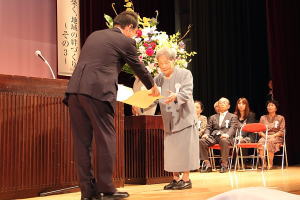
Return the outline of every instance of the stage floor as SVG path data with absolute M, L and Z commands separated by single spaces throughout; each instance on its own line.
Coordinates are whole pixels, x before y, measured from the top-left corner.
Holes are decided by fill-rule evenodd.
M 300 166 L 293 166 L 283 170 L 277 169 L 263 172 L 259 171 L 247 171 L 224 173 L 214 172 L 206 174 L 202 174 L 198 172 L 192 172 L 191 177 L 193 188 L 188 190 L 176 191 L 166 191 L 162 189 L 165 184 L 143 185 L 127 185 L 123 188 L 117 190 L 129 192 L 130 196 L 127 200 L 172 200 L 176 199 L 185 200 L 198 200 L 205 199 L 230 190 L 239 188 L 250 187 L 266 187 L 300 195 Z M 26 199 L 27 200 L 80 200 L 80 192 L 74 192 L 76 193 L 71 193 Z

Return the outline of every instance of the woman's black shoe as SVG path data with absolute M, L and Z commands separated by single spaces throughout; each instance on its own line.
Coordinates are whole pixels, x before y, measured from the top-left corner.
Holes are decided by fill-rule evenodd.
M 177 190 L 190 189 L 192 188 L 192 185 L 191 180 L 190 180 L 186 182 L 182 180 L 180 180 L 173 188 L 173 190 Z
M 164 186 L 164 190 L 172 190 L 174 186 L 178 185 L 177 184 L 177 181 L 175 180 L 171 180 L 173 181 L 168 184 Z
M 220 173 L 224 173 L 228 172 L 228 167 L 224 167 L 222 166 L 220 170 Z

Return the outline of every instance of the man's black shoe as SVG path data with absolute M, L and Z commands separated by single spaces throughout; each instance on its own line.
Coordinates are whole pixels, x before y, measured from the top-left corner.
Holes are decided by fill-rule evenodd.
M 200 172 L 201 173 L 207 173 L 212 172 L 212 167 L 210 166 L 203 166 L 205 167 L 201 169 Z
M 98 200 L 98 198 L 96 197 L 81 197 L 81 200 Z
M 227 167 L 223 167 L 223 165 L 220 170 L 220 173 L 224 173 L 228 172 L 228 168 Z
M 190 180 L 186 182 L 182 180 L 180 180 L 173 188 L 173 190 L 179 190 L 188 189 L 192 188 L 192 185 L 191 180 Z
M 170 183 L 164 186 L 164 190 L 172 190 L 175 185 L 177 185 L 177 181 L 176 180 L 172 180 Z
M 129 194 L 126 192 L 120 192 L 116 191 L 115 193 L 100 193 L 99 197 L 97 198 L 100 200 L 116 200 L 123 199 L 129 197 Z

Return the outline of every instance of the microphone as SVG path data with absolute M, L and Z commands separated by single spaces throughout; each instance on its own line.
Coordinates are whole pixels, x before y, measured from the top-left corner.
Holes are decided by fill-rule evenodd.
M 52 68 L 48 62 L 43 56 L 40 50 L 36 50 L 35 53 L 35 55 L 39 57 L 43 62 L 45 62 L 51 72 L 53 79 L 57 79 L 56 78 L 53 72 Z
M 36 52 L 35 50 L 35 55 L 39 57 L 41 59 L 46 63 L 47 63 L 47 61 L 42 55 L 41 51 L 37 50 Z

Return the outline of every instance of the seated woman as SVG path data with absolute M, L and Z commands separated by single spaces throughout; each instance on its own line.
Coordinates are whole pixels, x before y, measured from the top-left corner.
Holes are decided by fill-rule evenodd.
M 204 107 L 201 101 L 197 100 L 194 103 L 195 107 L 195 111 L 197 124 L 197 127 L 196 127 L 198 131 L 199 137 L 200 139 L 204 133 L 205 129 L 206 129 L 207 121 L 207 117 L 203 115 L 200 114 L 203 112 L 203 107 Z
M 268 169 L 272 169 L 273 165 L 273 163 L 274 153 L 280 150 L 280 147 L 283 143 L 283 139 L 285 132 L 285 118 L 281 115 L 276 114 L 279 105 L 277 101 L 275 100 L 269 100 L 266 105 L 268 114 L 261 116 L 260 120 L 260 124 L 261 123 L 265 124 L 268 128 L 267 144 L 268 156 Z M 257 141 L 263 145 L 264 145 L 266 136 L 264 132 L 258 133 L 261 137 L 259 141 Z M 264 150 L 262 145 L 259 149 L 259 152 L 261 159 L 264 159 Z M 266 164 L 265 166 L 262 167 L 266 167 Z
M 196 129 L 198 130 L 199 138 L 199 146 L 200 144 L 200 140 L 204 133 L 207 125 L 207 117 L 203 115 L 200 114 L 203 112 L 204 107 L 202 102 L 198 100 L 195 100 L 194 103 L 195 107 L 196 123 Z M 199 156 L 200 154 L 200 145 L 199 147 Z
M 199 169 L 199 136 L 195 127 L 195 111 L 193 97 L 193 78 L 191 73 L 189 70 L 175 67 L 174 63 L 176 56 L 176 50 L 164 47 L 157 52 L 156 56 L 161 73 L 154 79 L 157 86 L 161 87 L 161 95 L 165 97 L 165 98 L 159 100 L 159 103 L 164 126 L 164 171 L 173 172 L 173 181 L 164 187 L 165 190 L 176 190 L 193 188 L 189 175 L 189 171 Z M 184 172 L 181 178 L 180 176 L 180 172 Z
M 219 113 L 218 101 L 217 101 L 214 103 L 214 107 L 215 113 Z
M 236 103 L 236 105 L 234 115 L 235 113 L 238 117 L 238 131 L 240 131 L 240 129 L 244 124 L 255 123 L 255 113 L 251 112 L 248 100 L 245 98 L 239 98 Z M 245 132 L 242 131 L 241 133 L 241 137 L 237 139 L 239 139 L 241 143 L 248 143 L 255 142 L 255 136 L 253 133 Z

